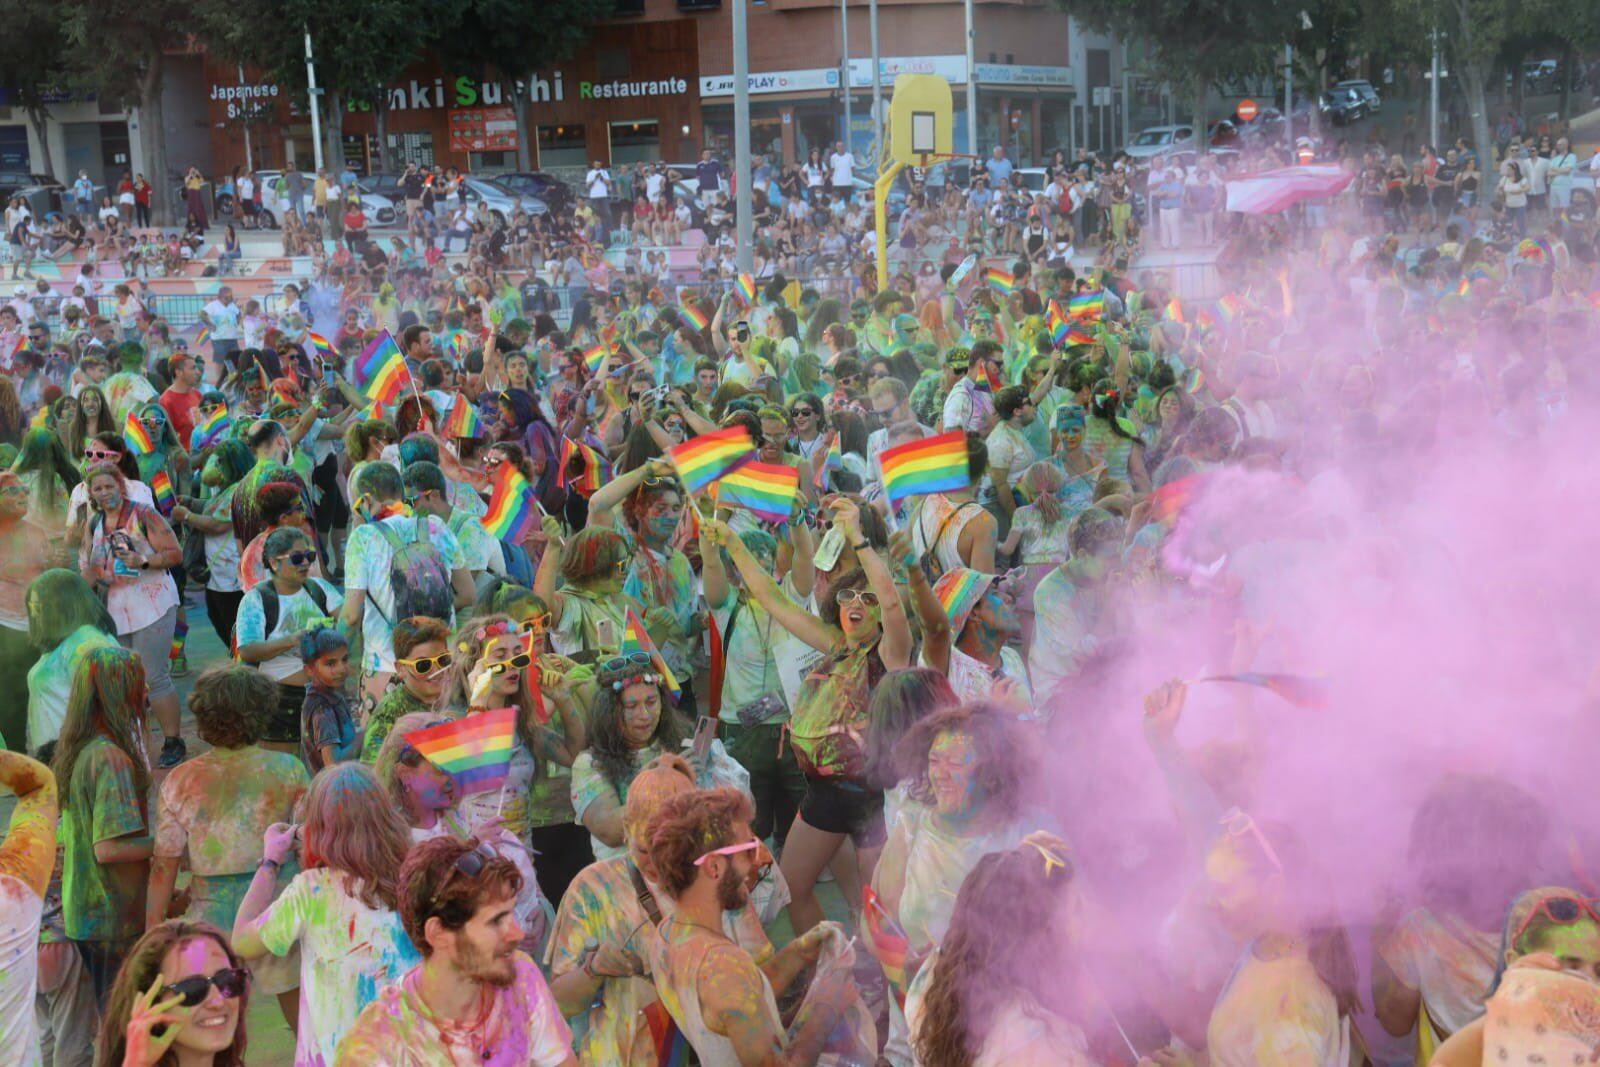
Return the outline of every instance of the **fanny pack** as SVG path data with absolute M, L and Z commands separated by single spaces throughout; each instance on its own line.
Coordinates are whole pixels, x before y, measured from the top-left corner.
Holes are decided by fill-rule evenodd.
M 782 699 L 773 694 L 767 694 L 737 709 L 735 715 L 739 723 L 746 728 L 757 726 L 775 719 L 786 713 L 787 708 Z

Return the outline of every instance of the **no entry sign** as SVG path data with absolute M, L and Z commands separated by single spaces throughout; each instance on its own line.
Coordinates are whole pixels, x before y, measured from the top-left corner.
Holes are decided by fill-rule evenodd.
M 1237 113 L 1240 119 L 1245 122 L 1250 122 L 1258 115 L 1258 107 L 1255 101 L 1251 99 L 1245 99 L 1240 102 L 1237 108 Z

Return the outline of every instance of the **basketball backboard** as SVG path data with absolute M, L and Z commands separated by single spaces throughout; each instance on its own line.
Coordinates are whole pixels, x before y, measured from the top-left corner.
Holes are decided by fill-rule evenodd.
M 942 76 L 924 74 L 899 74 L 894 82 L 889 115 L 890 158 L 905 166 L 925 166 L 931 157 L 950 154 L 953 147 L 953 109 L 950 85 Z

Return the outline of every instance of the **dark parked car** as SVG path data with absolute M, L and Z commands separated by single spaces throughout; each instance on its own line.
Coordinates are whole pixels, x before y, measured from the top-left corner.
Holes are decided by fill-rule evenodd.
M 1321 94 L 1319 101 L 1319 108 L 1322 115 L 1337 126 L 1349 125 L 1367 114 L 1367 106 L 1360 93 L 1353 88 L 1340 88 L 1336 87 Z
M 537 171 L 525 172 L 509 172 L 490 176 L 495 182 L 522 196 L 531 196 L 544 202 L 553 212 L 563 212 L 572 204 L 574 195 L 570 186 L 551 175 Z

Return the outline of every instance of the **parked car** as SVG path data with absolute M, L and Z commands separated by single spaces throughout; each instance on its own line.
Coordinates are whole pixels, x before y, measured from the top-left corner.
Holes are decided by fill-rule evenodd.
M 1049 183 L 1049 178 L 1046 168 L 1040 167 L 1024 167 L 1013 170 L 1013 176 L 1020 175 L 1022 180 L 1023 187 L 1031 194 L 1041 194 Z
M 1381 112 L 1381 97 L 1373 85 L 1367 79 L 1352 79 L 1339 82 L 1333 88 L 1338 89 L 1350 89 L 1356 92 L 1364 106 L 1364 114 L 1375 114 Z
M 485 176 L 519 195 L 535 197 L 546 205 L 549 209 L 558 213 L 564 212 L 572 203 L 574 195 L 570 185 L 542 171 L 508 172 Z
M 1367 111 L 1366 105 L 1358 91 L 1353 88 L 1337 86 L 1320 94 L 1318 104 L 1321 115 L 1335 126 L 1345 126 L 1357 121 L 1366 115 Z
M 1555 91 L 1559 86 L 1559 64 L 1556 59 L 1526 60 L 1523 65 L 1524 83 L 1528 90 L 1539 93 Z
M 1125 149 L 1127 155 L 1136 159 L 1146 159 L 1178 146 L 1189 145 L 1193 140 L 1193 128 L 1190 124 L 1149 127 L 1139 132 Z
M 1209 144 L 1214 147 L 1218 147 L 1236 144 L 1241 137 L 1237 126 L 1231 119 L 1223 119 L 1212 122 L 1208 128 Z
M 257 216 L 259 222 L 270 228 L 278 228 L 281 219 L 291 205 L 279 188 L 282 172 L 278 170 L 255 171 L 255 179 L 261 191 L 261 209 Z M 356 187 L 360 195 L 363 211 L 371 224 L 388 225 L 394 223 L 397 217 L 394 201 L 387 197 L 366 191 L 362 182 L 357 181 Z M 313 189 L 314 176 L 306 176 L 300 209 L 302 217 L 310 214 L 314 207 Z M 218 211 L 231 210 L 231 197 L 221 197 L 217 205 Z
M 550 210 L 546 202 L 534 196 L 520 195 L 509 188 L 491 180 L 469 176 L 464 178 L 462 183 L 463 199 L 467 206 L 475 208 L 480 201 L 486 204 L 492 217 L 502 224 L 509 222 L 519 209 L 530 215 L 544 215 Z

